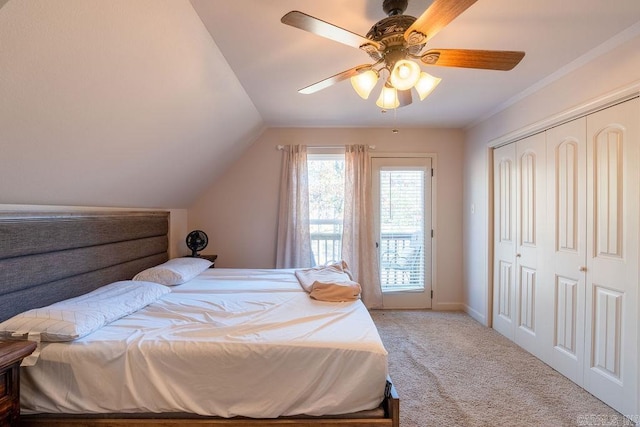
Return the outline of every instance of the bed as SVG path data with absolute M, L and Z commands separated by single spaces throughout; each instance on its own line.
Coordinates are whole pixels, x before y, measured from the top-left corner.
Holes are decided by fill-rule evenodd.
M 399 399 L 386 373 L 386 354 L 371 318 L 361 302 L 335 303 L 313 300 L 298 284 L 293 270 L 217 269 L 208 269 L 142 309 L 121 318 L 74 342 L 42 344 L 36 366 L 22 368 L 22 425 L 181 425 L 189 423 L 203 425 L 399 425 Z M 108 283 L 131 279 L 136 273 L 167 261 L 168 214 L 163 212 L 132 212 L 108 213 L 71 214 L 9 213 L 0 214 L 0 307 L 3 320 L 25 310 L 81 295 Z M 98 383 L 85 373 L 96 373 L 95 366 L 102 366 Z

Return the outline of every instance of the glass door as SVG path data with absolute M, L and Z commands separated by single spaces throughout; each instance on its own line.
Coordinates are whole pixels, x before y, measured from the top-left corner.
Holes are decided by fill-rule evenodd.
M 375 205 L 378 253 L 380 265 L 380 277 L 383 294 L 383 307 L 388 308 L 431 308 L 431 245 L 432 241 L 431 224 L 431 189 L 432 159 L 428 157 L 405 157 L 401 158 L 385 157 L 373 157 L 372 162 L 373 186 Z

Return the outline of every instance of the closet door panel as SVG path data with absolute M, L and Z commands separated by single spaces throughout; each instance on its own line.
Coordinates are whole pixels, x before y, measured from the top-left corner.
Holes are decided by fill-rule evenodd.
M 513 341 L 516 321 L 515 290 L 515 277 L 516 271 L 515 258 L 516 236 L 515 222 L 516 202 L 515 194 L 516 176 L 516 158 L 515 144 L 511 144 L 494 149 L 493 169 L 494 191 L 494 224 L 493 313 L 493 328 Z
M 587 117 L 588 148 L 587 215 L 588 224 L 586 292 L 586 317 L 584 386 L 589 391 L 622 413 L 637 414 L 638 370 L 638 261 L 639 213 L 638 202 L 640 194 L 638 190 L 640 157 L 638 148 L 640 135 L 638 120 L 640 116 L 638 98 L 593 114 Z
M 640 408 L 639 382 L 640 300 L 639 283 L 640 273 L 640 102 L 637 98 L 544 131 L 544 137 L 537 135 L 494 150 L 494 285 L 493 314 L 494 328 L 623 414 L 637 414 Z
M 515 342 L 546 362 L 550 353 L 550 339 L 552 326 L 545 312 L 550 299 L 547 294 L 552 293 L 552 286 L 544 269 L 544 253 L 546 242 L 543 230 L 546 211 L 546 192 L 545 188 L 546 154 L 545 134 L 541 133 L 516 142 L 516 286 L 516 315 Z
M 583 385 L 584 347 L 585 290 L 586 226 L 586 118 L 580 118 L 548 130 L 546 134 L 547 146 L 547 193 L 546 234 L 550 244 L 545 253 L 545 264 L 549 270 L 552 284 L 551 299 L 548 306 L 553 315 L 550 319 L 553 323 L 552 330 L 550 365 L 579 385 Z

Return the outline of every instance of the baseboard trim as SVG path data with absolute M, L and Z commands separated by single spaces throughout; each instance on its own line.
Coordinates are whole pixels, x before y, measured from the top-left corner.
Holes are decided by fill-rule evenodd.
M 432 306 L 432 310 L 437 311 L 464 311 L 464 304 L 460 303 L 433 303 Z
M 464 312 L 465 312 L 474 319 L 483 325 L 488 327 L 486 316 L 478 311 L 469 306 L 465 304 L 464 305 Z

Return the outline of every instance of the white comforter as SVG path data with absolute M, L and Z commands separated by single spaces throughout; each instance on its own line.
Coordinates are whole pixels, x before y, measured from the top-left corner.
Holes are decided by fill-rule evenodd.
M 172 288 L 172 292 L 144 309 L 118 320 L 83 338 L 72 342 L 43 344 L 40 358 L 34 367 L 23 368 L 21 380 L 21 406 L 25 413 L 189 412 L 204 415 L 262 417 L 273 417 L 302 414 L 317 415 L 341 414 L 374 408 L 381 402 L 387 374 L 387 355 L 374 324 L 361 301 L 338 303 L 315 301 L 301 288 L 292 270 L 240 270 L 210 269 L 190 282 Z

